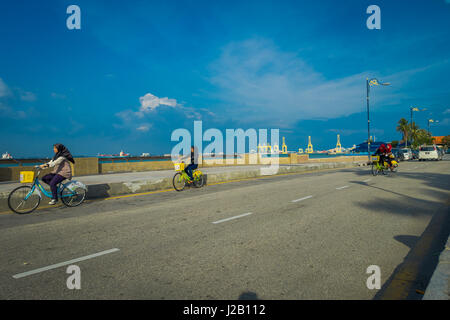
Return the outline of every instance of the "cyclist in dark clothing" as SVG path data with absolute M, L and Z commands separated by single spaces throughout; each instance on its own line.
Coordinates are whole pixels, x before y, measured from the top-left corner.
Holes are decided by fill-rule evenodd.
M 185 171 L 191 180 L 192 182 L 193 178 L 193 171 L 198 168 L 198 154 L 197 149 L 193 146 L 191 146 L 190 163 L 185 169 Z M 181 159 L 186 159 L 186 161 L 189 157 L 189 155 L 186 156 Z
M 381 144 L 379 148 L 376 151 L 374 155 L 375 156 L 379 156 L 379 162 L 382 166 L 384 163 L 387 159 L 386 155 L 387 153 L 387 149 L 385 145 L 383 144 Z
M 388 164 L 389 168 L 393 167 L 392 166 L 392 157 L 391 159 L 392 151 L 392 145 L 390 144 L 388 144 L 386 148 L 386 161 Z

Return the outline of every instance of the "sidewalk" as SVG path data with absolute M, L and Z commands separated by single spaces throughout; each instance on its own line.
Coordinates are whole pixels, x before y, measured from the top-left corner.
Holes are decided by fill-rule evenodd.
M 173 188 L 172 181 L 175 171 L 173 170 L 162 170 L 160 171 L 155 171 L 124 173 L 118 173 L 86 176 L 74 177 L 73 180 L 80 181 L 88 186 L 87 199 L 104 198 L 121 195 L 154 191 Z M 233 166 L 201 168 L 201 170 L 206 176 L 206 184 L 211 183 L 215 183 L 243 179 L 254 178 L 262 176 L 302 172 L 338 168 L 348 168 L 362 165 L 365 162 L 331 162 L 329 163 L 320 163 L 289 165 L 280 165 L 278 170 L 274 170 L 267 166 L 259 165 Z M 8 211 L 7 199 L 10 192 L 21 184 L 17 182 L 0 183 L 0 212 Z
M 444 249 L 441 253 L 439 258 L 439 262 L 434 272 L 426 290 L 424 295 L 423 300 L 450 300 L 450 235 Z

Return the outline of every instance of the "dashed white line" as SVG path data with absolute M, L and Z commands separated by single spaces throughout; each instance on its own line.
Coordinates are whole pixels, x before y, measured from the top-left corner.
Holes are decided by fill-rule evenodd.
M 75 263 L 93 258 L 118 251 L 120 250 L 116 248 L 108 250 L 104 251 L 90 255 L 78 258 L 64 262 L 59 263 L 45 267 L 18 274 L 14 275 L 13 274 L 13 278 L 17 279 L 21 278 L 38 273 L 61 267 L 66 265 L 70 265 Z
M 347 184 L 346 186 L 338 187 L 335 189 L 339 190 L 344 189 L 349 187 Z
M 216 224 L 228 221 L 239 218 L 250 215 L 253 213 L 249 212 L 251 213 L 246 213 L 241 215 L 235 216 L 228 218 L 220 220 L 213 222 L 211 223 Z
M 305 200 L 313 197 L 314 196 L 310 195 L 299 199 L 293 200 L 292 201 L 293 203 Z
M 371 179 L 367 179 L 362 182 L 367 182 L 371 181 Z

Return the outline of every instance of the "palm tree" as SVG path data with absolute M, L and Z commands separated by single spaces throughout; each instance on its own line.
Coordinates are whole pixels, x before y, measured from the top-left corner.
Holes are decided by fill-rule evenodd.
M 417 126 L 415 122 L 412 122 L 410 125 L 410 137 L 411 143 L 413 146 L 417 146 L 418 134 L 419 126 Z
M 409 129 L 409 125 L 407 120 L 405 118 L 401 118 L 398 122 L 397 131 L 401 132 L 403 136 L 402 140 L 404 141 L 402 142 L 406 142 L 408 138 Z

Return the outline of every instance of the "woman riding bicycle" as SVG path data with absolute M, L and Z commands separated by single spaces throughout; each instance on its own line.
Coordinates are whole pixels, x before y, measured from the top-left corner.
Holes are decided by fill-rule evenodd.
M 193 171 L 198 168 L 198 155 L 197 148 L 193 146 L 191 146 L 190 160 L 190 164 L 185 168 L 185 171 L 189 177 L 191 181 L 188 182 L 192 182 L 193 178 Z M 182 157 L 181 160 L 185 160 L 189 159 L 189 154 L 187 155 Z
M 60 144 L 55 144 L 53 147 L 54 155 L 51 161 L 38 167 L 43 168 L 53 167 L 52 173 L 45 175 L 42 179 L 46 184 L 50 185 L 52 193 L 52 198 L 49 204 L 52 205 L 56 204 L 58 200 L 57 191 L 57 185 L 61 182 L 66 179 L 70 180 L 72 177 L 72 170 L 71 166 L 69 162 L 75 163 L 75 162 L 70 152 L 64 145 Z

